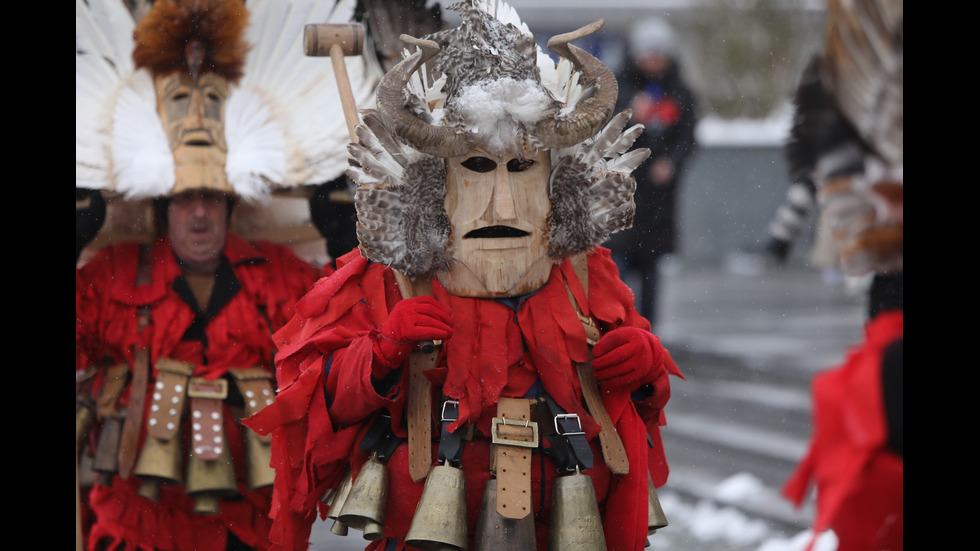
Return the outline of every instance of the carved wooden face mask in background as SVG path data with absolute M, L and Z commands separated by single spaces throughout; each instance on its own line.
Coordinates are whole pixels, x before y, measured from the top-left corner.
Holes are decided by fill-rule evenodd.
M 172 195 L 188 190 L 204 188 L 228 192 L 233 191 L 226 178 L 225 167 L 227 148 L 225 137 L 224 111 L 230 83 L 224 78 L 212 73 L 203 74 L 196 81 L 186 73 L 179 72 L 155 78 L 158 112 L 174 156 L 176 168 L 176 182 Z
M 464 156 L 448 158 L 447 163 L 447 184 L 445 206 L 452 228 L 450 248 L 452 267 L 448 272 L 439 272 L 436 277 L 451 294 L 472 297 L 503 297 L 523 295 L 538 290 L 547 280 L 553 263 L 548 255 L 548 216 L 551 206 L 548 187 L 551 169 L 550 151 L 544 150 L 529 158 L 496 156 L 477 149 Z

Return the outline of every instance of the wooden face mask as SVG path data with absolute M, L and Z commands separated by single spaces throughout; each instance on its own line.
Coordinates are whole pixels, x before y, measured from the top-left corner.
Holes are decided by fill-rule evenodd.
M 503 297 L 527 294 L 543 286 L 549 277 L 552 262 L 548 255 L 548 216 L 551 205 L 548 190 L 549 177 L 551 169 L 550 152 L 543 149 L 531 158 L 495 156 L 481 150 L 473 150 L 468 155 L 449 158 L 447 162 L 447 182 L 445 206 L 452 228 L 450 251 L 452 266 L 450 270 L 436 274 L 439 280 L 453 295 L 477 297 Z
M 174 156 L 176 168 L 176 184 L 171 194 L 178 194 L 187 190 L 204 188 L 230 192 L 234 191 L 226 180 L 225 167 L 227 148 L 225 137 L 224 110 L 229 88 L 228 80 L 216 74 L 206 73 L 195 81 L 189 74 L 179 72 L 155 78 L 158 112 Z

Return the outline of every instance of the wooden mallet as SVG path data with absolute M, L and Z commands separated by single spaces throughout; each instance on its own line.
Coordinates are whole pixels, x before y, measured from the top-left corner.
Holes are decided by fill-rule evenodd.
M 304 29 L 304 51 L 307 56 L 315 57 L 330 56 L 332 61 L 342 105 L 352 143 L 358 143 L 355 128 L 359 122 L 357 110 L 345 63 L 344 57 L 362 54 L 363 47 L 364 33 L 362 24 L 352 23 L 350 24 L 307 24 Z

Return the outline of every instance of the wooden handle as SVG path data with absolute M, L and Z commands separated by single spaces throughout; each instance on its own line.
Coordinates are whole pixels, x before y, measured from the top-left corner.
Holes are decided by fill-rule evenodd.
M 343 47 L 339 44 L 333 44 L 330 49 L 330 55 L 336 76 L 338 88 L 344 113 L 348 128 L 351 142 L 356 144 L 358 140 L 355 130 L 355 128 L 359 122 L 355 103 L 344 59 Z

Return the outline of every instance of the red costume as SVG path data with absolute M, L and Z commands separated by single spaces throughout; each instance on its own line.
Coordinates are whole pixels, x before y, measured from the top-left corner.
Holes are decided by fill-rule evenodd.
M 903 546 L 903 458 L 888 448 L 888 431 L 882 387 L 882 362 L 885 348 L 904 336 L 903 311 L 897 310 L 881 314 L 868 323 L 865 342 L 851 350 L 842 365 L 817 376 L 813 385 L 814 413 L 814 436 L 809 451 L 783 490 L 796 505 L 802 503 L 812 483 L 817 488 L 817 514 L 813 528 L 816 534 L 832 528 L 840 540 L 839 551 L 901 550 Z
M 150 352 L 151 382 L 157 375 L 157 360 L 167 358 L 193 364 L 193 376 L 216 381 L 237 368 L 260 367 L 272 374 L 273 343 L 270 335 L 292 316 L 295 303 L 314 283 L 320 272 L 296 256 L 288 247 L 265 242 L 251 243 L 229 234 L 208 307 L 200 310 L 188 303 L 187 281 L 166 237 L 154 243 L 146 257 L 149 280 L 144 286 L 136 283 L 141 265 L 139 244 L 127 244 L 108 247 L 76 271 L 76 370 L 85 370 L 101 359 L 134 365 L 134 350 L 146 346 Z M 126 480 L 114 475 L 111 485 L 95 484 L 89 496 L 94 517 L 88 546 L 106 538 L 114 543 L 125 542 L 128 549 L 224 550 L 228 530 L 244 543 L 258 549 L 266 549 L 271 489 L 248 490 L 244 485 L 243 432 L 227 402 L 224 407 L 224 430 L 235 466 L 241 500 L 222 500 L 220 514 L 212 516 L 193 514 L 193 500 L 184 494 L 183 486 L 164 485 L 158 503 L 137 494 L 141 482 L 135 475 Z M 139 310 L 148 307 L 150 325 L 140 331 Z M 128 389 L 122 392 L 117 407 L 123 411 L 130 398 Z M 155 388 L 149 384 L 144 420 L 149 419 L 150 397 Z M 185 414 L 183 435 L 192 434 Z M 104 383 L 96 376 L 95 387 Z M 146 438 L 145 426 L 139 441 Z
M 681 375 L 665 350 L 655 361 L 663 367 L 651 371 L 653 394 L 634 401 L 626 387 L 603 392 L 603 400 L 624 443 L 631 467 L 629 475 L 612 475 L 601 459 L 596 437 L 600 427 L 586 411 L 572 361 L 588 361 L 590 353 L 583 327 L 567 295 L 565 282 L 585 314 L 595 320 L 602 334 L 619 327 L 635 327 L 648 332 L 650 324 L 635 312 L 632 292 L 621 282 L 607 249 L 599 248 L 588 257 L 588 299 L 569 259 L 554 267 L 546 285 L 534 293 L 513 301 L 459 297 L 447 294 L 437 280 L 432 282 L 432 296 L 453 311 L 453 337 L 444 344 L 437 366 L 425 374 L 435 387 L 433 394 L 459 400 L 460 418 L 452 427 L 475 424 L 475 436 L 465 444 L 461 465 L 466 474 L 467 509 L 471 535 L 479 512 L 483 483 L 490 477 L 490 424 L 498 397 L 528 397 L 545 391 L 568 413 L 578 413 L 595 454 L 594 468 L 589 470 L 599 500 L 609 550 L 642 549 L 647 537 L 647 472 L 657 487 L 665 483 L 668 472 L 658 428 L 665 424 L 662 409 L 671 395 L 667 373 Z M 277 494 L 274 499 L 272 540 L 282 549 L 305 548 L 319 499 L 327 489 L 336 488 L 348 465 L 354 465 L 354 475 L 367 456 L 357 447 L 373 416 L 382 409 L 390 413 L 395 434 L 403 438 L 408 369 L 401 370 L 399 381 L 379 393 L 371 379 L 372 344 L 394 305 L 402 300 L 391 269 L 365 259 L 354 251 L 339 260 L 337 273 L 321 280 L 297 307 L 297 317 L 276 334 L 279 392 L 276 402 L 246 422 L 259 433 L 273 432 L 273 462 L 277 469 Z M 399 506 L 386 508 L 385 536 L 398 539 L 400 550 L 424 485 L 409 478 L 404 441 L 389 460 L 389 495 Z M 541 467 L 542 454 L 533 455 L 532 477 L 538 544 L 546 547 L 551 483 L 556 469 Z M 371 549 L 385 549 L 386 539 L 373 543 Z

